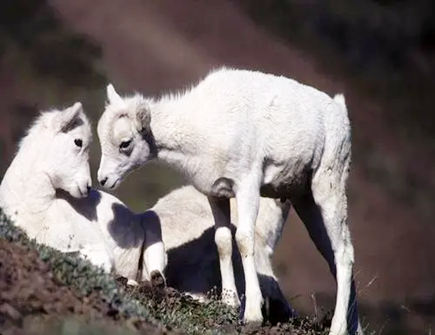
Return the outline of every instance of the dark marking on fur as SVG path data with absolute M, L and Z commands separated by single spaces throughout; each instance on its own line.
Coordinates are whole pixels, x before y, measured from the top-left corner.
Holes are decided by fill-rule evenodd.
M 216 180 L 213 184 L 211 188 L 211 195 L 215 197 L 222 198 L 231 198 L 235 197 L 235 194 L 233 189 L 234 185 L 234 181 L 232 179 L 224 177 L 221 177 Z
M 143 277 L 143 269 L 145 245 L 146 238 L 144 238 L 142 243 L 141 246 L 138 264 L 138 268 L 136 274 L 136 282 L 140 283 L 142 281 Z
M 151 130 L 151 129 L 148 131 L 141 131 L 142 138 L 146 141 L 149 147 L 150 152 L 149 155 L 149 159 L 152 159 L 157 157 L 158 152 L 158 148 L 156 144 L 154 136 Z
M 81 118 L 77 117 L 76 117 L 62 127 L 61 131 L 65 133 L 67 133 L 78 127 L 82 126 L 84 123 L 84 122 Z

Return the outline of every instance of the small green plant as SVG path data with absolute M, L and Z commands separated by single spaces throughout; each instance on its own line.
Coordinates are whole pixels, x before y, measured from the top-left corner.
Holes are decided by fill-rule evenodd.
M 76 294 L 82 297 L 88 297 L 97 294 L 103 301 L 109 305 L 108 309 L 120 317 L 115 318 L 120 327 L 120 333 L 124 333 L 122 328 L 128 328 L 125 333 L 130 333 L 132 329 L 131 325 L 146 323 L 158 331 L 163 332 L 173 331 L 189 334 L 229 334 L 240 333 L 249 334 L 254 332 L 240 322 L 239 311 L 223 304 L 220 300 L 216 290 L 212 291 L 205 302 L 200 302 L 188 295 L 171 288 L 161 287 L 154 287 L 149 283 L 145 282 L 136 287 L 126 286 L 126 279 L 116 278 L 74 253 L 63 253 L 47 246 L 39 244 L 34 240 L 28 238 L 25 233 L 11 222 L 0 209 L 0 238 L 25 247 L 30 251 L 36 251 L 40 259 L 48 264 L 55 279 L 60 283 L 73 289 Z M 306 317 L 293 319 L 286 323 L 275 326 L 267 325 L 259 329 L 255 329 L 256 333 L 265 334 L 272 333 L 289 333 L 299 335 L 311 335 L 327 334 L 328 329 L 326 325 L 313 318 Z M 88 325 L 80 321 L 74 321 L 70 316 L 57 322 L 53 327 L 62 327 L 62 333 L 68 333 L 69 328 L 79 328 L 86 334 L 100 334 L 100 329 L 97 320 Z
M 123 291 L 118 288 L 115 279 L 111 275 L 106 273 L 100 268 L 93 265 L 88 261 L 80 257 L 75 253 L 63 253 L 50 247 L 36 243 L 35 239 L 29 239 L 26 234 L 12 223 L 0 208 L 0 237 L 12 242 L 20 244 L 37 251 L 40 258 L 49 265 L 55 277 L 60 283 L 74 288 L 77 293 L 82 296 L 86 296 L 95 291 L 99 293 L 102 298 L 122 313 L 128 316 L 133 316 L 145 318 L 152 322 L 154 321 L 146 308 L 142 305 L 138 301 L 124 296 Z
M 86 296 L 97 291 L 105 301 L 126 317 L 133 318 L 142 318 L 154 324 L 162 324 L 170 328 L 180 329 L 184 332 L 193 334 L 204 333 L 216 333 L 211 329 L 226 324 L 238 324 L 238 312 L 222 304 L 216 299 L 211 299 L 203 305 L 188 296 L 171 289 L 167 289 L 159 293 L 148 293 L 142 288 L 130 288 L 117 284 L 115 278 L 74 253 L 64 253 L 44 245 L 39 244 L 34 240 L 27 237 L 25 233 L 11 222 L 0 209 L 0 237 L 12 242 L 20 244 L 37 251 L 40 258 L 49 265 L 54 276 L 61 283 L 73 288 L 80 296 Z

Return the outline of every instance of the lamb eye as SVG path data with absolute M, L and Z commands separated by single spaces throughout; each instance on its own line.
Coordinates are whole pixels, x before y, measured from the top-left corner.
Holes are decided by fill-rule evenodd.
M 131 140 L 129 140 L 121 142 L 120 147 L 120 149 L 124 149 L 128 148 L 131 142 Z
M 80 139 L 75 139 L 74 142 L 76 146 L 81 148 L 83 144 L 82 140 Z

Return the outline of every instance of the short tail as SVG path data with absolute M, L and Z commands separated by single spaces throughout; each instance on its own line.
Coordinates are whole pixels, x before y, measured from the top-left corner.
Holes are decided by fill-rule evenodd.
M 345 101 L 344 95 L 342 94 L 336 94 L 333 98 L 334 102 L 338 105 L 341 110 L 346 117 L 348 117 L 348 113 Z
M 346 108 L 345 98 L 343 94 L 339 93 L 341 94 L 336 94 L 333 98 L 334 101 Z

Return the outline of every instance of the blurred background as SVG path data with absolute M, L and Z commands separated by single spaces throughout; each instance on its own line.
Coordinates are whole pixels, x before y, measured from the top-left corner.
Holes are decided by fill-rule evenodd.
M 67 106 L 76 101 L 81 101 L 95 128 L 105 103 L 105 86 L 111 81 L 121 94 L 135 91 L 154 96 L 185 88 L 199 81 L 212 69 L 223 65 L 263 71 L 290 77 L 331 94 L 344 92 L 353 128 L 353 161 L 349 190 L 351 227 L 356 256 L 355 270 L 363 323 L 378 334 L 430 334 L 435 325 L 435 167 L 435 113 L 433 101 L 435 90 L 435 7 L 434 1 L 386 0 L 332 1 L 268 0 L 172 1 L 116 0 L 72 1 L 50 0 L 5 0 L 0 3 L 0 177 L 4 173 L 12 158 L 18 142 L 39 110 Z M 314 314 L 317 309 L 320 317 L 334 306 L 335 284 L 324 262 L 312 244 L 302 224 L 293 212 L 290 216 L 274 258 L 276 272 L 286 296 L 301 314 Z M 151 164 L 128 178 L 115 193 L 137 212 L 152 206 L 156 200 L 184 182 L 178 174 L 163 166 Z M 92 157 L 94 183 L 100 155 L 98 140 L 95 135 Z

